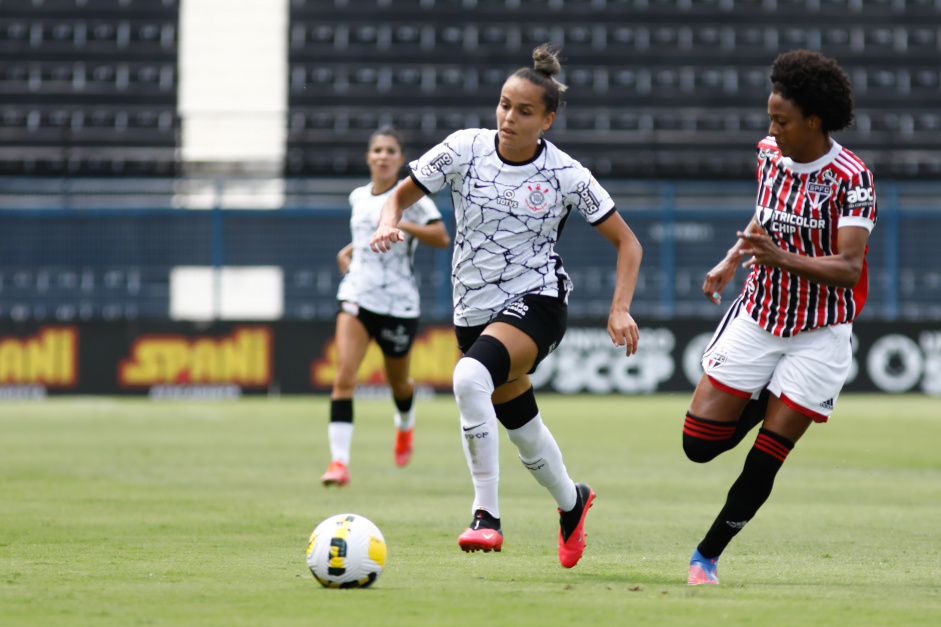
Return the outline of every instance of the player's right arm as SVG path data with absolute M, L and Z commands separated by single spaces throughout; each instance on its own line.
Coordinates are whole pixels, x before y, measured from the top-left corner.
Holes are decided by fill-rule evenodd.
M 338 252 L 337 261 L 341 276 L 344 275 L 348 270 L 351 263 L 353 252 L 353 243 L 351 242 Z
M 707 273 L 703 286 L 703 292 L 709 301 L 717 304 L 721 303 L 721 295 L 725 286 L 731 282 L 742 257 L 740 250 L 746 243 L 740 236 L 727 252 L 726 257 Z M 760 233 L 764 231 L 758 224 L 753 216 L 743 233 Z
M 394 243 L 405 240 L 405 234 L 397 226 L 405 209 L 416 203 L 425 195 L 425 191 L 420 188 L 411 178 L 405 178 L 393 190 L 381 209 L 379 224 L 370 241 L 370 248 L 375 252 L 388 252 Z

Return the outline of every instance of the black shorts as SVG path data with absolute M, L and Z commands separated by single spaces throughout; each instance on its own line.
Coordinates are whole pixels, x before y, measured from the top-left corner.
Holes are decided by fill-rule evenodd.
M 403 357 L 409 353 L 418 328 L 418 318 L 401 318 L 374 313 L 354 303 L 346 301 L 339 301 L 339 310 L 354 316 L 364 325 L 370 337 L 376 341 L 384 355 L 391 357 Z
M 494 322 L 503 322 L 521 330 L 534 340 L 538 348 L 537 358 L 528 374 L 533 373 L 540 362 L 548 356 L 561 342 L 567 327 L 567 303 L 556 297 L 528 294 L 504 308 L 486 324 L 468 327 L 454 326 L 459 347 L 463 355 L 467 352 L 488 325 Z

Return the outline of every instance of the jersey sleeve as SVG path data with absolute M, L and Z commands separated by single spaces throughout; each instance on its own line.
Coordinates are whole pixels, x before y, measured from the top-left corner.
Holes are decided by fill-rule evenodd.
M 756 146 L 756 160 L 754 173 L 757 181 L 761 183 L 765 167 L 768 162 L 776 163 L 781 157 L 780 150 L 777 146 L 776 140 L 772 136 L 767 136 L 759 141 Z
M 467 153 L 469 144 L 473 141 L 472 131 L 462 130 L 451 134 L 442 142 L 428 151 L 418 159 L 409 164 L 411 177 L 421 188 L 429 194 L 433 194 L 443 189 L 451 177 L 461 170 L 461 155 Z
M 598 182 L 587 169 L 578 164 L 577 168 L 573 168 L 572 177 L 569 182 L 565 200 L 566 206 L 574 206 L 592 226 L 598 225 L 616 211 L 614 202 L 610 195 Z
M 850 226 L 856 226 L 865 228 L 871 232 L 875 224 L 877 211 L 876 193 L 873 180 L 872 173 L 867 169 L 854 174 L 849 182 L 844 193 L 838 228 Z
M 403 213 L 403 219 L 407 221 L 422 225 L 443 219 L 433 200 L 425 196 L 415 204 L 407 208 Z

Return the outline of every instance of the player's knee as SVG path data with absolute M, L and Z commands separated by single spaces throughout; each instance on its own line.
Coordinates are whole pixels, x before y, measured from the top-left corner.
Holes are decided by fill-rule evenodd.
M 511 366 L 511 358 L 507 349 L 501 341 L 494 337 L 486 335 L 481 335 L 468 350 L 465 357 L 474 359 L 481 364 L 488 372 L 494 388 L 498 387 L 507 382 Z
M 458 361 L 454 369 L 452 377 L 452 385 L 454 394 L 459 404 L 479 394 L 492 395 L 493 387 L 490 375 L 485 366 L 475 359 L 470 357 L 464 357 Z
M 414 382 L 409 377 L 401 380 L 390 380 L 389 383 L 391 389 L 394 397 L 402 399 L 412 396 L 414 392 Z
M 357 381 L 354 377 L 345 377 L 337 375 L 332 388 L 332 395 L 336 397 L 347 398 L 352 397 L 354 393 Z
M 683 430 L 683 448 L 685 453 L 690 460 L 697 463 L 704 463 L 710 461 L 732 446 L 732 438 L 734 434 L 734 423 L 724 422 L 699 418 L 687 412 Z
M 355 388 L 358 378 L 358 363 L 355 367 L 347 364 L 341 364 L 338 369 L 334 381 L 334 388 L 343 388 L 343 391 L 348 391 Z
M 684 432 L 683 437 L 683 448 L 686 455 L 691 461 L 698 463 L 704 463 L 709 462 L 725 450 L 724 448 L 717 447 L 714 442 L 707 441 L 695 436 L 692 436 Z

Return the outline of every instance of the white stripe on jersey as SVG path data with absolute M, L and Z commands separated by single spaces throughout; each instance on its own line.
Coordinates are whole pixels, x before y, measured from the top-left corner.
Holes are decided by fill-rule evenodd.
M 542 294 L 567 300 L 572 284 L 555 251 L 555 245 L 571 209 L 576 208 L 590 224 L 597 225 L 615 211 L 614 202 L 587 169 L 549 142 L 543 140 L 540 149 L 530 162 L 509 164 L 497 152 L 497 131 L 484 129 L 466 129 L 453 134 L 410 165 L 413 179 L 428 192 L 434 193 L 449 185 L 455 212 L 456 229 L 452 266 L 454 323 L 459 326 L 473 326 L 486 323 L 508 304 L 526 294 Z
M 871 231 L 876 221 L 876 197 L 872 174 L 854 154 L 833 141 L 831 149 L 825 156 L 811 163 L 796 163 L 782 156 L 773 138 L 767 137 L 758 144 L 756 220 L 772 237 L 777 245 L 790 252 L 815 257 L 837 254 L 837 229 L 847 226 L 862 226 Z M 856 287 L 849 289 L 817 284 L 780 269 L 754 266 L 746 281 L 742 295 L 748 314 L 770 333 L 784 337 L 822 326 L 839 324 L 853 321 L 864 305 L 868 289 L 868 277 L 865 261 L 862 276 Z
M 419 294 L 413 271 L 414 253 L 418 241 L 406 233 L 406 241 L 398 243 L 385 253 L 377 253 L 370 250 L 369 242 L 378 225 L 382 205 L 391 193 L 392 189 L 380 195 L 373 195 L 371 183 L 356 189 L 350 194 L 351 216 L 350 223 L 353 246 L 353 254 L 350 268 L 341 281 L 337 296 L 338 300 L 353 302 L 374 313 L 404 318 L 417 318 L 420 314 Z M 432 200 L 426 197 L 404 211 L 402 220 L 419 224 L 424 224 L 441 219 L 441 215 Z

